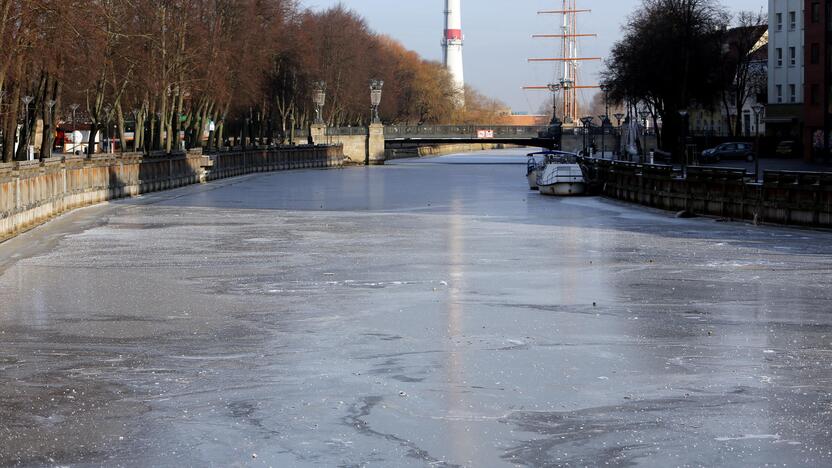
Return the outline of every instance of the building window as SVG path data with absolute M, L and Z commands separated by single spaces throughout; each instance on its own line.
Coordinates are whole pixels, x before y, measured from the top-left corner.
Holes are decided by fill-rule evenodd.
M 782 85 L 776 85 L 776 89 L 777 103 L 782 103 L 783 101 Z
M 782 31 L 783 25 L 783 17 L 782 13 L 777 13 L 776 16 L 776 30 L 778 31 Z
M 811 97 L 811 102 L 814 106 L 815 105 L 819 104 L 819 85 L 817 84 L 812 84 L 810 89 Z
M 797 66 L 796 65 L 796 48 L 794 47 L 790 47 L 789 50 L 789 62 L 791 67 Z
M 793 32 L 796 28 L 796 12 L 792 11 L 790 12 L 789 13 L 789 29 Z
M 796 103 L 796 85 L 790 83 L 789 88 L 790 103 Z
M 812 23 L 816 23 L 815 24 L 820 22 L 820 3 L 818 2 L 813 2 L 811 6 L 811 19 Z
M 775 54 L 776 58 L 776 66 L 778 67 L 782 67 L 783 65 L 783 52 L 782 48 L 776 48 Z
M 820 55 L 820 46 L 818 43 L 815 43 L 811 44 L 810 52 L 811 54 L 810 58 L 811 64 L 816 65 L 820 64 L 819 63 Z

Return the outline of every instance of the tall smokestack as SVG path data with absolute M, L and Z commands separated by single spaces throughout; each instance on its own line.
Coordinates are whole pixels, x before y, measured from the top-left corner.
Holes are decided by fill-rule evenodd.
M 461 9 L 461 0 L 445 0 L 446 5 L 445 12 L 445 26 L 444 37 L 442 42 L 443 50 L 443 60 L 445 67 L 449 70 L 458 93 L 458 101 L 461 106 L 464 102 L 464 90 L 463 41 Z

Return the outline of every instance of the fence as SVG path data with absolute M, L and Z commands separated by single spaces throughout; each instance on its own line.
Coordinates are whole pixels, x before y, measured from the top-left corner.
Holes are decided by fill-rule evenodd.
M 300 146 L 280 148 L 222 152 L 208 156 L 195 152 L 145 156 L 140 154 L 99 155 L 89 158 L 71 156 L 37 161 L 0 164 L 0 241 L 69 210 L 109 200 L 179 187 L 204 181 L 256 172 L 306 168 L 340 166 L 342 162 L 341 148 L 324 146 Z
M 591 184 L 595 190 L 608 197 L 667 210 L 680 211 L 684 210 L 696 214 L 774 223 L 820 227 L 832 227 L 832 173 L 780 171 L 766 171 L 761 182 L 745 170 L 693 166 L 688 168 L 686 174 L 669 166 L 582 159 L 581 163 Z
M 326 136 L 366 136 L 368 133 L 368 129 L 365 127 L 326 127 Z
M 385 138 L 416 138 L 420 137 L 443 138 L 463 137 L 478 138 L 480 131 L 488 131 L 488 138 L 529 137 L 537 137 L 540 133 L 548 130 L 548 126 L 537 126 L 475 125 L 421 125 L 417 126 L 385 126 Z

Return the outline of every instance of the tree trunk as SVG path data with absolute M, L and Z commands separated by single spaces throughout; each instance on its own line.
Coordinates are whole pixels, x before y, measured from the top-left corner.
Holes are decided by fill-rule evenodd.
M 126 136 L 125 121 L 123 111 L 120 102 L 117 102 L 115 108 L 117 128 L 119 139 L 120 144 L 121 152 L 123 152 L 127 146 L 126 140 Z
M 11 163 L 15 157 L 15 144 L 18 138 L 17 127 L 17 117 L 20 113 L 20 83 L 16 80 L 12 82 L 9 104 L 9 118 L 6 119 L 3 135 L 3 163 Z

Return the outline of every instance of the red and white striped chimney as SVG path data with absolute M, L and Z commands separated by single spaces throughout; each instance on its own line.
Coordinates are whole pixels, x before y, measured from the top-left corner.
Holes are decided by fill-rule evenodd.
M 445 0 L 446 5 L 445 12 L 445 26 L 444 37 L 442 42 L 443 50 L 443 61 L 445 66 L 449 71 L 452 77 L 458 93 L 460 104 L 464 103 L 464 90 L 463 41 L 461 9 L 461 0 Z

